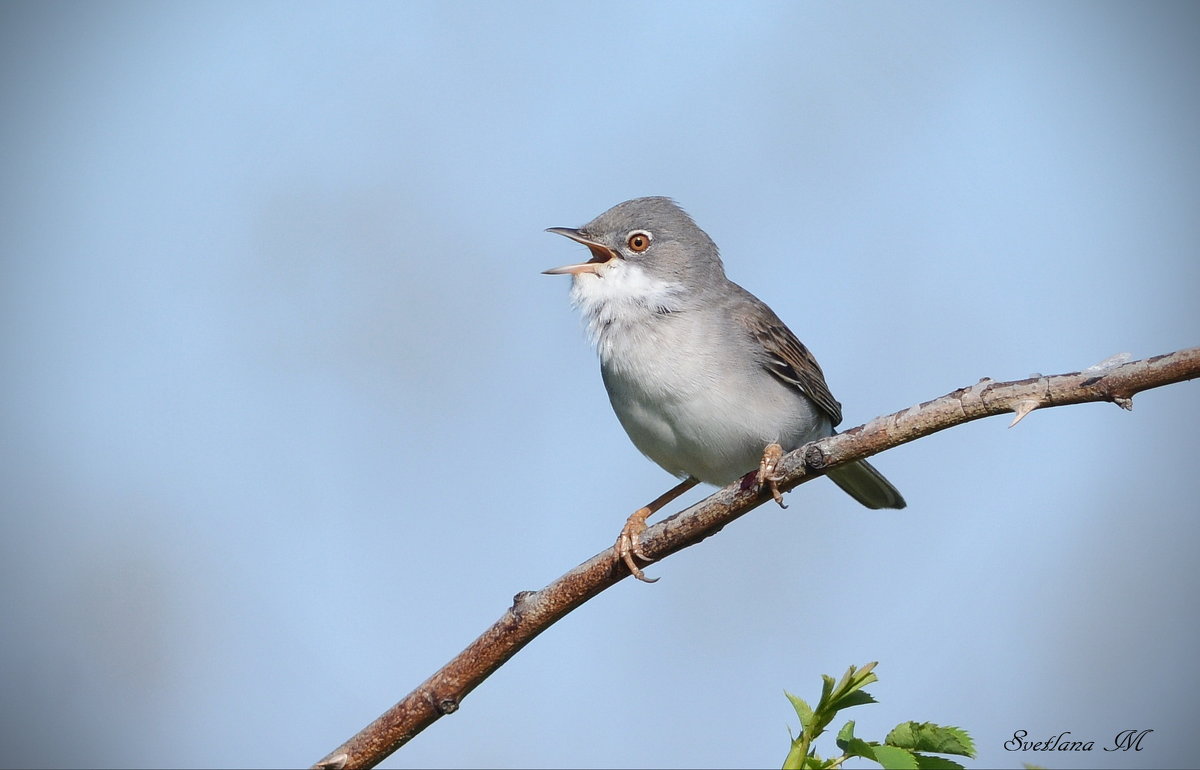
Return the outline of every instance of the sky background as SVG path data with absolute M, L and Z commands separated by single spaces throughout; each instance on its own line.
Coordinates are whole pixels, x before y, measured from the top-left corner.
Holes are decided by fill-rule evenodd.
M 617 202 L 642 195 L 672 195 L 720 245 L 730 276 L 768 302 L 817 356 L 851 426 L 978 381 L 1076 371 L 1124 350 L 1139 358 L 1200 344 L 1200 5 L 1193 3 L 216 3 L 0 4 L 0 682 L 0 764 L 15 766 L 282 766 L 312 764 L 405 695 L 503 613 L 517 591 L 539 588 L 611 544 L 626 515 L 674 483 L 631 446 L 612 414 L 564 278 L 538 275 L 584 253 L 543 228 L 580 225 Z M 705 542 L 648 569 L 657 585 L 625 581 L 559 622 L 384 766 L 394 767 L 777 767 L 797 722 L 783 690 L 816 700 L 821 676 L 878 659 L 877 704 L 848 712 L 868 739 L 907 719 L 962 725 L 976 738 L 980 766 L 1175 767 L 1194 765 L 1200 476 L 1200 384 L 1183 383 L 1139 395 L 1132 414 L 1103 403 L 1034 412 L 1013 431 L 1002 417 L 961 426 L 874 458 L 909 500 L 906 511 L 865 511 L 823 479 L 792 492 L 787 511 L 768 504 Z M 1006 752 L 1015 730 L 1097 741 L 1086 755 Z M 1153 729 L 1138 755 L 1100 751 L 1122 729 Z

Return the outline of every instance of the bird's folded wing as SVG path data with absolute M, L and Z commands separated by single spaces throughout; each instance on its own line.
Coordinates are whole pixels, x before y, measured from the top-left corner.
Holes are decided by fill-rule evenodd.
M 755 314 L 744 316 L 740 319 L 750 333 L 762 347 L 765 354 L 763 367 L 780 380 L 799 389 L 830 417 L 833 427 L 842 421 L 841 405 L 831 394 L 820 367 L 811 353 L 773 312 L 768 317 Z

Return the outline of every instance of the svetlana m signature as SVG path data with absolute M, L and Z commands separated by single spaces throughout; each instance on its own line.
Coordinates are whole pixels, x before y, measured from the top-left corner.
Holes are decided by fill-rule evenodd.
M 1027 730 L 1016 730 L 1011 739 L 1002 744 L 1005 749 L 1011 751 L 1092 751 L 1095 747 L 1095 740 L 1080 740 L 1073 736 L 1071 731 L 1064 731 L 1045 740 L 1029 740 Z M 1130 729 L 1121 731 L 1115 735 L 1110 745 L 1102 745 L 1103 751 L 1142 751 L 1143 741 L 1153 729 L 1137 730 Z

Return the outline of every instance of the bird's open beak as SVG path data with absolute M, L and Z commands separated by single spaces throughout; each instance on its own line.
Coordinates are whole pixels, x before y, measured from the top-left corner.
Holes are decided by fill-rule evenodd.
M 606 246 L 588 239 L 576 229 L 559 227 L 546 229 L 547 232 L 562 235 L 586 246 L 592 254 L 592 258 L 584 263 L 563 266 L 545 270 L 543 274 L 559 275 L 566 274 L 598 273 L 600 267 L 611 260 L 619 257 L 617 252 Z

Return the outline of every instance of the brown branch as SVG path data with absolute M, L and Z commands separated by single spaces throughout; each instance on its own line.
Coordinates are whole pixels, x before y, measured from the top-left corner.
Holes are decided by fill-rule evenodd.
M 851 462 L 950 427 L 992 415 L 1014 412 L 1014 425 L 1035 409 L 1106 400 L 1131 410 L 1133 396 L 1140 391 L 1200 377 L 1200 347 L 1132 362 L 1120 363 L 1117 357 L 1080 372 L 999 383 L 989 379 L 799 448 L 782 459 L 777 468 L 780 488 L 787 491 L 844 463 Z M 336 768 L 372 767 L 446 713 L 453 713 L 466 695 L 541 632 L 598 593 L 630 575 L 608 548 L 538 591 L 518 593 L 506 613 L 467 648 L 372 723 L 321 760 L 315 767 Z M 658 559 L 697 543 L 772 497 L 748 484 L 734 483 L 695 505 L 649 528 L 642 537 L 646 554 Z

